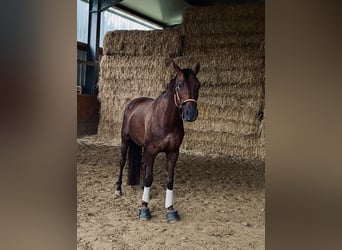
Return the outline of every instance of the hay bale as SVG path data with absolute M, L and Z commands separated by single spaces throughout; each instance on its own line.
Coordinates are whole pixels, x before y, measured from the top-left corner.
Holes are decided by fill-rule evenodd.
M 212 34 L 232 32 L 264 32 L 264 4 L 245 4 L 243 5 L 221 5 L 206 7 L 188 8 L 184 13 L 181 28 L 184 35 L 191 34 Z
M 242 32 L 264 32 L 265 29 L 263 20 L 249 20 L 243 19 L 243 21 L 237 22 L 234 20 L 222 20 L 211 22 L 206 22 L 198 24 L 192 23 L 184 23 L 183 30 L 183 34 L 212 34 L 219 33 Z
M 202 34 L 190 34 L 185 37 L 184 44 L 184 55 L 194 55 L 198 54 L 209 55 L 257 55 L 261 56 L 264 55 L 264 33 L 256 32 L 249 32 L 245 33 L 237 32 L 231 32 L 229 33 L 223 33 L 206 35 Z
M 241 135 L 224 132 L 217 132 L 213 131 L 204 133 L 194 130 L 187 129 L 182 146 L 183 150 L 198 152 L 203 152 L 204 150 L 207 154 L 228 155 L 237 158 L 241 158 L 253 160 L 260 159 L 260 155 L 258 149 L 258 138 L 253 135 Z
M 200 62 L 201 66 L 201 70 L 198 74 L 198 78 L 201 82 L 203 86 L 213 86 L 227 84 L 241 84 L 243 85 L 259 83 L 264 81 L 264 59 L 252 54 L 243 54 L 240 56 L 236 54 L 235 55 L 219 56 L 209 56 L 201 55 L 187 56 L 175 58 L 175 62 L 182 67 L 185 67 L 185 65 L 192 65 L 197 62 Z
M 175 62 L 183 68 L 190 68 L 198 61 L 201 65 L 201 70 L 197 76 L 202 84 L 199 95 L 198 105 L 199 115 L 198 120 L 193 123 L 184 123 L 185 133 L 182 149 L 209 154 L 219 154 L 252 160 L 259 159 L 263 160 L 265 156 L 265 139 L 264 120 L 260 120 L 259 114 L 264 108 L 264 72 L 264 5 L 249 5 L 235 5 L 193 8 L 186 10 L 182 27 L 185 37 L 183 48 L 179 31 L 137 32 L 138 31 L 112 32 L 106 34 L 105 43 L 105 56 L 101 59 L 99 89 L 99 99 L 101 103 L 101 112 L 98 136 L 106 139 L 119 141 L 123 111 L 127 103 L 134 98 L 140 96 L 148 96 L 155 98 L 164 90 L 175 73 L 170 64 L 170 57 L 176 57 Z
M 198 131 L 202 133 L 210 132 L 214 131 L 215 132 L 223 132 L 235 134 L 250 135 L 255 135 L 258 127 L 258 124 L 254 119 L 252 123 L 239 121 L 231 119 L 223 120 L 219 118 L 221 117 L 215 117 L 211 119 L 205 119 L 201 115 L 201 113 L 200 113 L 197 121 L 193 123 L 187 124 L 185 124 L 185 128 L 187 132 L 189 129 L 194 131 Z
M 252 84 L 239 84 L 223 85 L 219 85 L 214 87 L 210 86 L 202 86 L 200 89 L 200 99 L 199 103 L 203 103 L 203 98 L 217 97 L 219 96 L 222 98 L 230 98 L 236 96 L 240 98 L 253 98 L 262 99 L 263 97 L 263 82 L 257 83 L 259 82 L 256 82 Z
M 183 15 L 183 21 L 181 27 L 183 33 L 185 37 L 184 44 L 184 55 L 203 54 L 210 55 L 230 54 L 234 53 L 243 54 L 259 51 L 264 55 L 264 34 L 265 30 L 264 19 L 264 4 L 250 4 L 236 5 L 222 5 L 207 7 L 188 8 Z
M 102 57 L 100 64 L 100 79 L 103 80 L 120 79 L 133 80 L 131 79 L 138 80 L 136 79 L 150 81 L 161 79 L 168 80 L 175 73 L 170 70 L 170 59 L 165 57 L 155 56 L 132 56 L 108 55 Z
M 242 107 L 230 107 L 224 106 L 224 107 L 217 105 L 209 104 L 211 105 L 199 105 L 198 109 L 199 111 L 199 116 L 203 118 L 203 120 L 214 120 L 212 121 L 218 120 L 218 118 L 223 122 L 235 121 L 242 124 L 245 123 L 251 124 L 255 124 L 256 121 L 257 123 L 258 113 L 260 109 L 260 108 L 256 106 L 249 109 Z
M 137 56 L 107 55 L 102 58 L 100 65 L 100 78 L 98 84 L 99 91 L 98 98 L 101 103 L 100 118 L 98 129 L 98 135 L 101 140 L 112 140 L 116 141 L 120 139 L 120 132 L 124 109 L 129 102 L 133 99 L 141 96 L 145 96 L 155 98 L 164 90 L 174 74 L 168 58 L 157 56 Z
M 226 63 L 233 64 L 240 68 L 239 72 L 243 72 L 244 65 L 253 68 L 253 64 L 258 64 L 257 68 L 263 67 L 263 62 L 254 55 L 232 55 L 227 57 L 207 56 L 179 57 L 174 60 L 183 67 L 190 67 L 196 62 L 201 62 L 201 70 L 198 76 L 200 80 L 204 78 L 211 79 L 209 84 L 201 86 L 198 104 L 199 118 L 195 123 L 185 123 L 186 135 L 183 150 L 204 150 L 205 152 L 245 156 L 252 150 L 255 151 L 255 144 L 244 147 L 234 144 L 235 137 L 228 141 L 224 141 L 225 137 L 219 139 L 220 147 L 229 147 L 225 150 L 217 150 L 218 144 L 214 143 L 209 146 L 204 145 L 209 142 L 188 142 L 188 134 L 198 132 L 197 136 L 200 140 L 202 134 L 224 133 L 232 135 L 242 135 L 255 136 L 259 124 L 257 117 L 262 101 L 263 91 L 262 82 L 237 74 L 232 81 L 232 76 L 222 84 L 218 81 L 219 71 L 226 67 Z M 143 96 L 157 97 L 165 88 L 170 79 L 175 75 L 167 59 L 163 58 L 147 56 L 142 57 L 128 56 L 104 56 L 101 62 L 101 70 L 99 86 L 99 98 L 101 102 L 101 115 L 98 133 L 99 137 L 115 140 L 119 140 L 123 111 L 128 102 L 136 97 Z M 250 79 L 245 81 L 241 79 Z
M 264 160 L 265 158 L 265 153 L 266 155 L 265 148 L 265 119 L 263 119 L 259 125 L 258 132 L 259 135 L 258 140 L 256 147 L 256 151 L 258 156 L 261 160 Z
M 201 71 L 210 71 L 214 69 L 217 69 L 221 71 L 227 69 L 254 69 L 258 70 L 264 67 L 264 59 L 260 51 L 255 51 L 255 53 L 243 53 L 244 52 L 239 50 L 227 55 L 219 56 L 221 55 L 205 55 L 197 53 L 197 54 L 175 58 L 174 61 L 179 64 L 179 66 L 183 67 L 187 67 L 191 66 L 196 62 L 200 62 L 201 66 Z
M 167 29 L 165 30 L 139 31 L 138 30 L 130 31 L 122 30 L 107 32 L 105 35 L 103 43 L 103 50 L 105 55 L 112 55 L 116 54 L 123 55 L 142 55 L 165 56 L 172 57 L 181 55 L 182 41 L 180 31 L 175 29 Z
M 192 7 L 186 9 L 183 15 L 183 20 L 182 25 L 186 25 L 189 23 L 195 24 L 209 22 L 214 22 L 222 20 L 232 20 L 232 22 L 241 22 L 240 18 L 241 19 L 246 19 L 250 21 L 257 20 L 264 20 L 265 14 L 264 8 L 264 4 L 221 4 L 223 5 L 218 5 L 202 7 Z
M 184 57 L 175 60 L 181 65 L 187 65 L 191 62 L 197 61 L 204 62 L 197 77 L 203 82 L 198 103 L 199 117 L 195 123 L 185 125 L 185 136 L 182 147 L 186 150 L 216 154 L 229 155 L 233 157 L 251 159 L 264 159 L 264 145 L 261 139 L 259 113 L 263 109 L 264 103 L 264 10 L 264 5 L 244 4 L 246 5 L 231 5 L 191 8 L 187 9 L 183 16 L 182 31 L 185 36 L 184 45 Z
M 185 136 L 182 146 L 184 150 L 214 154 L 220 154 L 253 160 L 258 159 L 264 159 L 264 146 L 261 141 L 259 132 L 260 122 L 258 115 L 263 108 L 264 88 L 264 31 L 263 16 L 256 20 L 250 22 L 248 15 L 242 15 L 249 12 L 247 8 L 238 15 L 230 18 L 225 17 L 228 11 L 233 10 L 229 7 L 217 14 L 215 10 L 207 13 L 212 14 L 212 20 L 203 21 L 206 25 L 200 22 L 187 23 L 186 18 L 183 24 L 183 31 L 185 35 L 184 53 L 185 57 L 177 58 L 176 62 L 182 65 L 188 65 L 197 61 L 201 61 L 201 70 L 197 77 L 203 82 L 198 103 L 199 117 L 195 123 L 185 125 Z M 198 11 L 193 17 L 198 18 Z
M 187 34 L 184 45 L 185 51 L 189 47 L 193 49 L 197 49 L 199 51 L 204 47 L 220 48 L 225 47 L 232 47 L 236 46 L 241 47 L 260 46 L 260 43 L 264 42 L 265 36 L 264 32 L 226 32 L 222 33 L 215 33 L 210 35 L 196 34 Z
M 241 46 L 233 44 L 227 44 L 227 46 L 218 47 L 218 46 L 214 47 L 206 46 L 199 48 L 188 47 L 184 48 L 183 56 L 204 55 L 219 56 L 241 54 L 239 55 L 248 54 L 257 54 L 264 55 L 264 45 L 257 45 L 259 44 L 245 46 Z

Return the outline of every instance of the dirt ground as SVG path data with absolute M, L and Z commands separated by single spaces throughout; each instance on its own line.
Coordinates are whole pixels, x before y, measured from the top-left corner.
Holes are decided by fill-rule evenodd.
M 175 207 L 178 211 L 182 220 L 171 225 L 165 221 L 166 211 L 164 204 L 166 185 L 166 175 L 164 155 L 160 154 L 155 161 L 154 170 L 154 180 L 151 190 L 151 197 L 150 206 L 152 217 L 150 221 L 140 221 L 137 215 L 137 211 L 141 204 L 142 191 L 140 187 L 131 187 L 126 185 L 127 169 L 125 167 L 124 176 L 123 195 L 115 198 L 114 189 L 119 169 L 119 153 L 121 149 L 117 146 L 78 142 L 77 181 L 77 249 L 207 249 L 265 249 L 265 243 L 265 169 L 263 163 L 236 162 L 229 158 L 221 157 L 209 157 L 184 153 L 180 155 L 175 172 Z

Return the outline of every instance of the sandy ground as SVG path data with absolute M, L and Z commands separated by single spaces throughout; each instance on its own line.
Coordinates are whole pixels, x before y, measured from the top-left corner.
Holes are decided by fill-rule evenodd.
M 172 224 L 167 223 L 165 219 L 166 212 L 164 205 L 166 182 L 166 175 L 164 155 L 160 154 L 155 161 L 154 172 L 154 181 L 152 186 L 150 206 L 152 217 L 150 221 L 140 221 L 137 216 L 137 211 L 141 204 L 142 189 L 138 187 L 133 188 L 124 184 L 122 197 L 114 197 L 114 187 L 117 179 L 119 167 L 119 156 L 120 148 L 116 146 L 101 145 L 78 143 L 79 147 L 77 169 L 77 249 L 245 249 L 265 249 L 265 220 L 264 216 L 265 196 L 265 171 L 263 163 L 253 164 L 245 162 L 235 162 L 228 158 L 220 157 L 208 157 L 181 153 L 175 171 L 175 207 L 182 218 L 179 222 Z M 125 168 L 124 177 L 126 183 L 127 168 Z

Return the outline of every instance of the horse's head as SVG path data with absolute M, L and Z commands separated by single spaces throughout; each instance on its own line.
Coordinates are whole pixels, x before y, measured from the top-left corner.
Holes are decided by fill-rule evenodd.
M 173 60 L 173 66 L 177 73 L 175 80 L 175 92 L 174 99 L 176 106 L 182 110 L 182 116 L 183 120 L 192 122 L 196 120 L 198 116 L 197 103 L 198 96 L 200 85 L 200 83 L 196 76 L 200 68 L 199 62 L 196 64 L 193 69 L 181 69 Z

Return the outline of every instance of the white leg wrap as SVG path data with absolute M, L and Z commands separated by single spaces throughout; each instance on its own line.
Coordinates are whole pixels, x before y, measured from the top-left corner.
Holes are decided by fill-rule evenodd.
M 144 187 L 143 195 L 142 197 L 142 201 L 147 202 L 145 203 L 149 203 L 150 199 L 150 188 L 152 187 Z
M 171 190 L 167 189 L 166 192 L 165 207 L 166 208 L 167 208 L 173 205 L 174 199 L 174 197 L 173 190 Z

